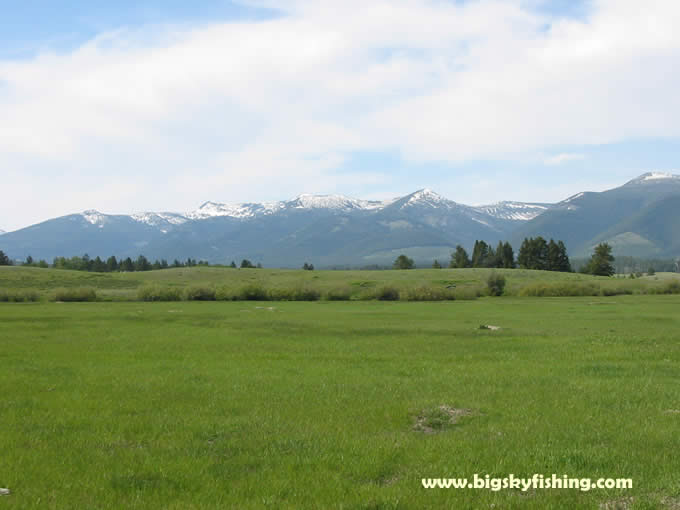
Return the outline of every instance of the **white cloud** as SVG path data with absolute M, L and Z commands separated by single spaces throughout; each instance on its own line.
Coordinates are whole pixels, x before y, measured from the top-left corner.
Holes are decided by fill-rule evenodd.
M 344 191 L 386 177 L 369 171 L 361 177 L 334 172 L 350 152 L 396 150 L 407 160 L 459 162 L 475 158 L 507 158 L 517 154 L 549 151 L 552 146 L 612 143 L 634 137 L 680 137 L 680 67 L 673 64 L 680 59 L 680 3 L 672 0 L 594 0 L 587 20 L 555 19 L 526 9 L 522 0 L 480 0 L 462 4 L 430 0 L 291 0 L 255 3 L 280 8 L 283 16 L 265 21 L 217 23 L 190 28 L 150 27 L 105 34 L 68 53 L 43 53 L 27 60 L 0 61 L 0 169 L 12 169 L 15 180 L 4 179 L 0 194 L 0 216 L 10 219 L 5 229 L 95 204 L 119 211 L 153 208 L 191 209 L 204 200 L 281 199 L 307 190 Z M 558 165 L 576 155 L 560 154 L 547 159 Z
M 587 157 L 583 154 L 577 153 L 561 153 L 546 158 L 543 162 L 547 165 L 560 165 L 567 162 L 584 160 Z

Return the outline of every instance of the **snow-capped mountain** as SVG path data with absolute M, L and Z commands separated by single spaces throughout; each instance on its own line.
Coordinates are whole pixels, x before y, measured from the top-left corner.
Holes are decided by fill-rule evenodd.
M 680 175 L 664 172 L 653 171 L 645 173 L 634 179 L 626 183 L 625 186 L 650 184 L 666 184 L 670 182 L 680 183 Z
M 506 238 L 517 223 L 525 222 L 530 216 L 526 211 L 536 214 L 534 204 L 497 204 L 493 206 L 471 207 L 448 199 L 429 189 L 421 189 L 405 196 L 383 201 L 357 199 L 341 195 L 319 195 L 303 194 L 286 201 L 258 203 L 225 203 L 210 201 L 189 212 L 143 212 L 126 215 L 111 215 L 92 209 L 44 222 L 4 236 L 2 246 L 14 256 L 51 259 L 56 256 L 78 254 L 135 256 L 142 253 L 149 257 L 172 259 L 189 257 L 219 262 L 242 258 L 255 259 L 266 264 L 295 265 L 304 257 L 313 258 L 319 263 L 334 264 L 383 262 L 392 257 L 392 251 L 410 247 L 444 258 L 457 243 L 468 245 L 478 238 L 493 242 Z
M 19 260 L 28 256 L 50 260 L 54 257 L 87 253 L 91 256 L 137 256 L 141 253 L 151 258 L 182 259 L 189 257 L 217 263 L 246 258 L 271 266 L 294 267 L 311 260 L 316 266 L 385 264 L 402 252 L 417 259 L 446 260 L 457 244 L 470 248 L 478 238 L 491 243 L 509 239 L 515 246 L 525 237 L 541 236 L 564 240 L 571 253 L 581 254 L 591 249 L 591 241 L 598 239 L 635 240 L 642 248 L 650 247 L 654 255 L 669 253 L 675 245 L 668 233 L 675 232 L 672 224 L 680 213 L 674 210 L 676 198 L 680 203 L 680 176 L 651 171 L 618 188 L 604 192 L 585 192 L 574 195 L 557 204 L 506 201 L 488 205 L 471 206 L 451 201 L 428 188 L 386 201 L 361 200 L 341 195 L 300 195 L 290 200 L 260 203 L 232 203 L 206 202 L 191 212 L 146 212 L 111 215 L 93 209 L 55 219 L 2 235 L 0 249 Z

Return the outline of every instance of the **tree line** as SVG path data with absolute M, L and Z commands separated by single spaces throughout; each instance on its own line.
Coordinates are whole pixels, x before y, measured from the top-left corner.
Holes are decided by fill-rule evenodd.
M 471 257 L 462 245 L 457 245 L 455 251 L 451 253 L 449 268 L 500 268 L 511 269 L 516 268 L 563 272 L 574 272 L 564 241 L 551 239 L 547 242 L 543 237 L 539 236 L 535 238 L 525 238 L 515 259 L 514 251 L 509 242 L 499 242 L 495 248 L 484 241 L 476 240 Z M 580 272 L 600 276 L 612 276 L 615 270 L 613 264 L 615 258 L 611 255 L 612 248 L 606 243 L 601 243 L 594 248 L 593 254 L 585 265 L 580 268 Z M 402 254 L 394 261 L 393 269 L 411 269 L 415 268 L 414 260 Z M 432 268 L 438 269 L 442 267 L 438 260 L 434 260 Z
M 131 257 L 117 259 L 116 256 L 111 256 L 105 260 L 99 257 L 92 258 L 85 254 L 83 256 L 63 257 L 55 257 L 51 265 L 44 260 L 35 261 L 30 255 L 20 264 L 21 266 L 62 269 L 91 272 L 129 272 L 148 271 L 172 268 L 203 266 L 209 266 L 209 261 L 187 258 L 184 262 L 176 259 L 171 263 L 164 259 L 151 261 L 143 255 L 139 255 L 134 261 Z M 235 268 L 262 268 L 262 263 L 254 263 L 247 259 L 243 259 L 238 267 L 235 261 L 231 261 L 228 267 Z M 9 266 L 16 263 L 0 250 L 0 266 L 4 265 Z
M 484 241 L 476 240 L 471 258 L 463 247 L 459 244 L 451 255 L 449 267 L 454 268 L 504 268 L 509 269 L 519 267 L 525 269 L 571 272 L 572 270 L 565 244 L 560 239 L 556 242 L 552 239 L 546 241 L 543 237 L 539 236 L 535 238 L 525 238 L 515 259 L 514 251 L 509 242 L 499 242 L 496 248 Z

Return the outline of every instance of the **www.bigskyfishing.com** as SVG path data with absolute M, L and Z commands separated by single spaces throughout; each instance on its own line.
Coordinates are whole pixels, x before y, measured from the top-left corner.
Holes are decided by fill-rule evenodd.
M 565 475 L 560 476 L 553 474 L 547 477 L 542 474 L 535 474 L 529 478 L 516 477 L 513 473 L 501 478 L 488 475 L 481 476 L 474 474 L 472 479 L 464 478 L 425 478 L 421 479 L 422 486 L 427 489 L 441 488 L 446 489 L 482 489 L 496 491 L 507 489 L 517 489 L 525 492 L 531 489 L 576 489 L 582 491 L 587 491 L 601 489 L 631 489 L 633 485 L 632 478 L 600 478 L 596 479 L 586 478 L 576 478 Z

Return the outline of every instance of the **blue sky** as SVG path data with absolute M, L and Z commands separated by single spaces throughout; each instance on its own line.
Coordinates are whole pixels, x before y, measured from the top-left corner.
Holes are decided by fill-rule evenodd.
M 663 0 L 641 3 L 630 0 L 477 0 L 468 2 L 433 0 L 279 0 L 192 2 L 169 0 L 104 2 L 28 0 L 4 3 L 0 26 L 0 159 L 4 185 L 0 190 L 0 229 L 11 230 L 55 216 L 92 208 L 117 214 L 150 210 L 190 211 L 205 201 L 257 201 L 286 199 L 301 193 L 339 193 L 362 198 L 387 198 L 427 187 L 461 203 L 478 204 L 502 200 L 557 201 L 579 191 L 608 189 L 647 171 L 680 172 L 680 102 L 675 91 L 680 89 L 680 36 L 674 28 L 680 20 L 680 4 Z

